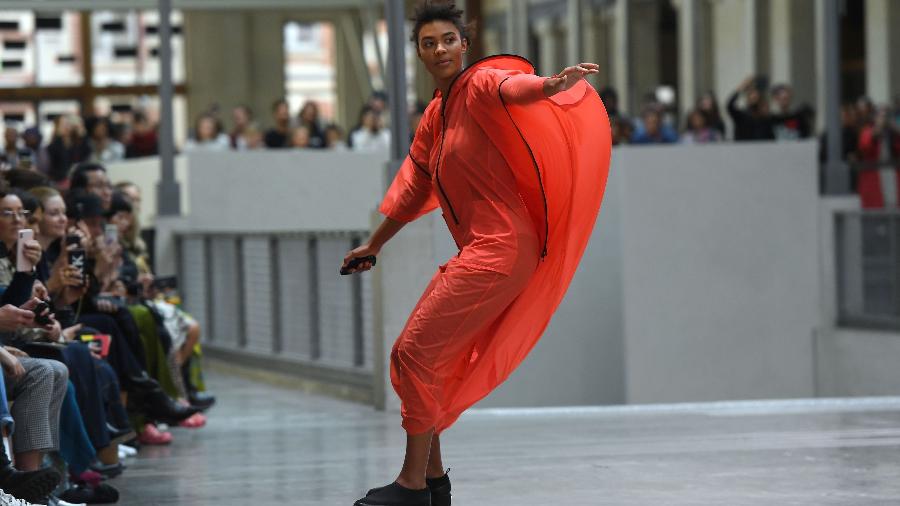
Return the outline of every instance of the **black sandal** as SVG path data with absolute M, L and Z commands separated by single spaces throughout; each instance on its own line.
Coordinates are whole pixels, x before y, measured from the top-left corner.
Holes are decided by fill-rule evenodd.
M 431 494 L 429 488 L 418 490 L 414 490 L 406 488 L 395 482 L 386 486 L 370 490 L 366 497 L 360 499 L 354 503 L 354 506 L 431 506 Z

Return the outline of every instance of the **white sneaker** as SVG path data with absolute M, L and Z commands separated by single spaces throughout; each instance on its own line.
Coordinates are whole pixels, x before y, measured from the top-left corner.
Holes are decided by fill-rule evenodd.
M 24 500 L 16 498 L 0 489 L 0 506 L 46 506 L 30 503 Z
M 132 457 L 136 456 L 138 452 L 135 448 L 125 445 L 119 445 L 119 452 L 120 460 L 128 457 Z

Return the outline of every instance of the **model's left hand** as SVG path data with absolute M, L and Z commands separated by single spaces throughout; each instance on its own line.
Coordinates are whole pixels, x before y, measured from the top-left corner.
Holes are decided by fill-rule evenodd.
M 544 91 L 546 96 L 550 97 L 556 94 L 570 89 L 587 75 L 599 73 L 599 65 L 592 63 L 582 63 L 575 66 L 568 67 L 564 69 L 557 75 L 546 79 L 544 83 Z

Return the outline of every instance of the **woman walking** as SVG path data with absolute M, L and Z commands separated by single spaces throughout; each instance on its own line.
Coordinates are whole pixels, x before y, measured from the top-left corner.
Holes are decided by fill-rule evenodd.
M 436 272 L 391 351 L 391 381 L 401 400 L 402 424 L 407 433 L 406 458 L 395 482 L 370 491 L 356 506 L 442 506 L 450 504 L 450 482 L 441 461 L 440 436 L 467 409 L 502 383 L 535 345 L 567 289 L 591 233 L 605 187 L 611 144 L 609 122 L 599 97 L 582 77 L 598 72 L 597 64 L 579 64 L 551 78 L 537 77 L 530 62 L 517 56 L 492 56 L 463 69 L 462 59 L 470 43 L 460 10 L 452 3 L 425 2 L 416 10 L 412 39 L 419 57 L 434 78 L 438 91 L 424 114 L 409 153 L 379 209 L 387 217 L 365 244 L 348 253 L 343 262 L 346 269 L 353 260 L 378 254 L 385 243 L 407 223 L 439 207 L 461 252 Z M 348 270 L 355 272 L 371 269 L 373 263 L 365 261 Z

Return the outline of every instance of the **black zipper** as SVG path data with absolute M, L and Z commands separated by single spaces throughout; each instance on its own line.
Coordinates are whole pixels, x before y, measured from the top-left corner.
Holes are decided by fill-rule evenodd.
M 443 146 L 445 138 L 446 124 L 445 107 L 450 98 L 454 85 L 461 76 L 468 70 L 477 66 L 480 62 L 491 58 L 502 57 L 515 57 L 525 61 L 534 69 L 534 65 L 527 59 L 517 55 L 511 55 L 503 54 L 501 55 L 494 55 L 483 58 L 475 62 L 464 69 L 458 74 L 454 78 L 449 85 L 446 96 L 442 98 L 441 111 L 442 126 L 441 139 L 441 144 L 439 150 L 439 156 L 435 171 L 435 178 L 440 192 L 447 204 L 456 226 L 460 224 L 454 209 L 440 181 L 439 171 L 442 160 Z M 545 244 L 542 256 L 546 256 L 546 242 Z M 546 198 L 544 195 L 545 213 L 546 217 Z M 543 195 L 543 186 L 541 180 L 541 189 Z M 540 181 L 540 172 L 538 170 L 538 176 Z M 534 160 L 533 153 L 531 158 Z M 535 168 L 537 164 L 535 160 Z
M 502 96 L 502 85 L 510 78 L 508 77 L 502 81 L 498 87 L 498 95 L 503 106 L 511 122 L 515 128 L 526 147 L 532 160 L 539 184 L 542 196 L 545 218 L 545 239 L 541 254 L 541 258 L 546 257 L 548 252 L 547 248 L 549 239 L 549 226 L 548 205 L 540 169 L 535 157 L 533 151 L 518 126 L 513 119 L 505 101 Z

